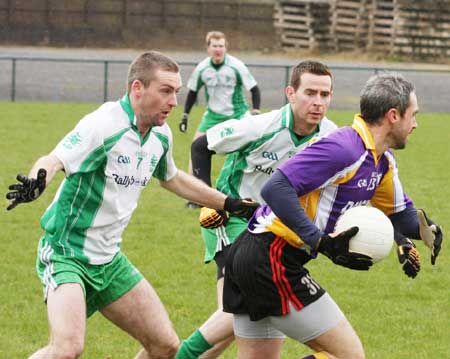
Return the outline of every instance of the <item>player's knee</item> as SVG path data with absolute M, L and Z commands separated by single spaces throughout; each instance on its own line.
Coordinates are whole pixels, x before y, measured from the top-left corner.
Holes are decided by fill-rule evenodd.
M 156 344 L 154 343 L 147 346 L 146 350 L 149 354 L 149 358 L 166 359 L 173 359 L 177 353 L 180 343 L 178 337 L 175 337 L 170 340 L 165 341 L 164 343 L 160 343 Z

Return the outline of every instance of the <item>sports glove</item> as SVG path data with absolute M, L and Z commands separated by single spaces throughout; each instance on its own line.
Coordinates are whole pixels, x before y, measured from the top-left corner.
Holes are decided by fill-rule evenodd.
M 225 226 L 228 222 L 228 214 L 223 210 L 219 210 L 213 209 L 206 207 L 202 207 L 200 211 L 199 220 L 201 227 L 208 229 L 212 229 L 217 228 L 221 226 Z
M 399 261 L 402 266 L 404 272 L 408 277 L 415 278 L 420 270 L 420 255 L 413 242 L 398 232 L 394 231 L 395 240 L 397 244 L 397 253 Z
M 10 185 L 8 190 L 12 190 L 5 195 L 8 200 L 13 200 L 6 209 L 10 210 L 14 208 L 19 204 L 33 201 L 41 195 L 45 189 L 46 185 L 46 175 L 47 173 L 45 169 L 42 168 L 38 170 L 36 179 L 28 177 L 22 174 L 18 174 L 16 178 L 21 183 Z
M 228 212 L 234 216 L 247 218 L 245 219 L 249 220 L 255 211 L 259 207 L 259 203 L 254 201 L 250 199 L 238 199 L 227 197 L 224 204 L 224 210 Z
M 179 124 L 179 130 L 183 133 L 185 133 L 187 131 L 188 125 L 188 114 L 186 113 L 184 113 L 181 120 Z
M 368 270 L 373 263 L 370 257 L 359 253 L 349 252 L 349 240 L 358 233 L 359 229 L 358 227 L 351 227 L 351 228 L 340 233 L 337 236 L 333 237 L 327 234 L 321 237 L 317 250 L 319 252 L 331 259 L 335 264 L 356 270 Z
M 418 209 L 417 212 L 419 220 L 419 228 L 420 236 L 422 240 L 425 244 L 431 251 L 431 264 L 435 266 L 436 259 L 440 252 L 443 238 L 443 234 L 440 226 L 427 217 L 425 211 L 422 209 Z

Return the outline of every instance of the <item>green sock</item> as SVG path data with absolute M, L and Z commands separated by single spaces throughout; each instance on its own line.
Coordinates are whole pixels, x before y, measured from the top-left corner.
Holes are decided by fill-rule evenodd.
M 213 346 L 208 343 L 198 329 L 187 339 L 183 340 L 175 357 L 175 359 L 196 359 L 202 354 L 213 347 Z

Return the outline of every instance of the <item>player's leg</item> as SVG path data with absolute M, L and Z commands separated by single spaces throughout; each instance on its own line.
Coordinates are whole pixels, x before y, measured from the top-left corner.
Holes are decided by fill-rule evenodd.
M 223 293 L 223 283 L 224 281 L 223 276 L 217 281 L 217 290 L 218 310 L 214 313 L 211 316 L 199 329 L 206 341 L 214 346 L 202 355 L 201 354 L 200 359 L 211 359 L 216 358 L 234 341 L 233 322 L 233 315 L 223 311 L 222 297 Z
M 146 279 L 142 279 L 139 283 L 119 298 L 99 311 L 108 319 L 135 338 L 141 343 L 144 349 L 140 351 L 136 358 L 142 359 L 155 358 L 173 358 L 179 346 L 179 341 L 168 315 L 160 299 L 150 284 Z
M 309 356 L 306 358 L 324 358 L 343 359 L 347 358 L 358 359 L 364 359 L 365 356 L 363 347 L 359 338 L 346 318 L 338 306 L 329 295 L 326 293 L 317 300 L 298 311 L 290 304 L 290 314 L 280 317 L 270 316 L 271 324 L 286 335 L 307 345 L 316 352 L 315 356 Z
M 257 359 L 261 358 L 270 359 L 279 359 L 284 339 L 284 335 L 277 329 L 272 326 L 268 317 L 257 321 L 251 321 L 249 316 L 245 314 L 234 314 L 234 329 L 236 342 L 238 349 L 238 359 Z
M 47 308 L 50 333 L 50 339 L 49 344 L 32 355 L 29 359 L 72 359 L 80 357 L 83 351 L 84 347 L 86 324 L 86 304 L 83 290 L 80 284 L 76 283 L 67 283 L 59 286 L 54 290 L 50 289 L 47 295 Z
M 217 265 L 217 292 L 218 310 L 212 314 L 202 326 L 198 329 L 187 339 L 183 340 L 176 357 L 178 359 L 189 359 L 193 358 L 210 359 L 216 358 L 227 348 L 234 338 L 232 325 L 233 321 L 231 314 L 223 312 L 222 298 L 223 290 L 223 276 L 225 263 L 228 247 L 224 247 L 222 251 L 218 252 L 214 257 Z

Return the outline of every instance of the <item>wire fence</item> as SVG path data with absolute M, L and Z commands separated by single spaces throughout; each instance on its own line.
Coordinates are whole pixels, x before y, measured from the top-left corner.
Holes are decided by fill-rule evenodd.
M 0 101 L 99 103 L 120 98 L 126 90 L 126 73 L 131 60 L 104 59 L 87 59 L 14 56 L 0 56 Z M 394 71 L 402 73 L 415 84 L 420 106 L 422 112 L 450 112 L 450 71 L 443 69 L 417 69 L 404 67 L 358 66 L 329 66 L 334 75 L 334 95 L 331 109 L 358 111 L 359 93 L 367 79 L 375 73 L 382 71 Z M 286 102 L 284 90 L 289 81 L 292 64 L 268 64 L 246 63 L 249 69 L 258 82 L 262 96 L 262 107 L 269 109 L 278 108 Z M 181 74 L 184 85 L 197 63 L 192 61 L 177 61 L 181 69 Z M 185 85 L 178 98 L 179 102 L 183 102 L 187 93 Z M 204 94 L 199 94 L 199 104 L 205 104 Z

